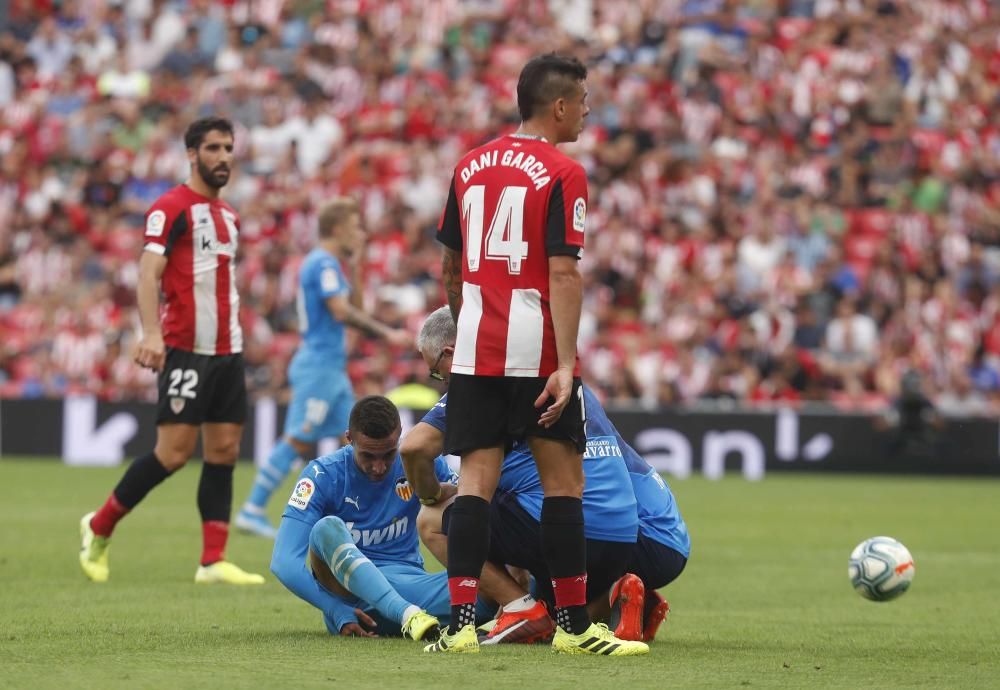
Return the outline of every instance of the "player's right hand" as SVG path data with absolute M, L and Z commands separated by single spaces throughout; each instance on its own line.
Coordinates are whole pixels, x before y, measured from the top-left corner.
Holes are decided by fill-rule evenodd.
M 367 614 L 360 609 L 355 608 L 354 612 L 358 619 L 358 623 L 348 623 L 341 627 L 339 635 L 351 637 L 355 636 L 368 637 L 379 637 L 374 631 L 376 627 L 375 621 Z M 370 631 L 365 629 L 362 624 L 371 629 Z
M 549 428 L 558 421 L 569 400 L 573 386 L 573 370 L 564 368 L 559 368 L 549 376 L 545 388 L 535 402 L 535 407 L 540 409 L 550 397 L 555 400 L 542 414 L 538 423 L 545 428 Z
M 165 347 L 162 334 L 156 333 L 154 334 L 144 334 L 138 343 L 135 349 L 134 360 L 138 365 L 158 372 L 162 369 L 165 363 Z

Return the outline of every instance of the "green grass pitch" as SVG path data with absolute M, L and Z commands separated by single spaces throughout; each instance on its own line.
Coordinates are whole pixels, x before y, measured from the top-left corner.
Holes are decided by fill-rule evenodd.
M 831 476 L 771 476 L 756 484 L 733 477 L 716 483 L 698 479 L 671 482 L 693 535 L 694 553 L 686 573 L 666 593 L 673 610 L 647 658 L 630 659 L 557 657 L 545 646 L 488 648 L 476 657 L 441 658 L 422 655 L 419 645 L 408 641 L 339 639 L 327 635 L 318 613 L 292 596 L 270 575 L 263 588 L 241 589 L 194 586 L 193 576 L 200 547 L 200 528 L 194 500 L 199 467 L 190 467 L 155 491 L 118 529 L 111 554 L 112 580 L 103 586 L 86 582 L 77 565 L 78 518 L 105 498 L 122 470 L 69 468 L 57 462 L 0 459 L 0 688 L 412 688 L 502 688 L 841 687 L 999 687 L 1000 679 L 1000 484 L 995 480 L 919 479 Z M 917 563 L 913 588 L 900 599 L 883 605 L 865 601 L 851 590 L 846 576 L 848 552 L 862 539 L 879 534 L 893 535 L 909 547 Z M 265 542 L 234 533 L 227 555 L 242 566 L 266 573 L 270 548 Z M 242 464 L 237 473 L 236 500 L 242 499 L 251 479 L 251 468 Z M 273 514 L 278 515 L 285 500 L 275 500 Z

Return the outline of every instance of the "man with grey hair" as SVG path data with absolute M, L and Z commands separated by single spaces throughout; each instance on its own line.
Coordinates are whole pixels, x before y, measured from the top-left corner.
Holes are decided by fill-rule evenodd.
M 690 552 L 690 541 L 685 523 L 667 483 L 622 439 L 591 390 L 582 386 L 588 412 L 583 499 L 588 577 L 586 599 L 591 618 L 610 622 L 618 639 L 652 641 L 669 608 L 657 591 L 677 578 L 683 570 Z M 554 626 L 548 614 L 554 604 L 540 538 L 541 484 L 528 448 L 521 442 L 508 449 L 502 464 L 497 496 L 491 503 L 490 547 L 483 578 L 490 576 L 491 588 L 503 608 L 487 634 L 479 637 L 482 644 L 537 641 L 551 636 Z M 425 478 L 426 467 L 442 452 L 445 437 L 447 394 L 407 434 L 399 445 L 403 466 L 411 485 Z M 457 332 L 448 307 L 438 309 L 426 319 L 416 343 L 433 379 L 448 380 Z M 422 508 L 418 522 L 422 542 L 442 563 L 446 563 L 450 499 Z M 535 576 L 539 599 L 548 603 L 548 609 L 506 577 L 503 565 L 523 567 Z
M 457 335 L 457 330 L 449 308 L 444 306 L 431 313 L 425 321 L 418 336 L 416 346 L 428 365 L 431 378 L 438 381 L 445 381 L 446 377 L 440 371 L 450 372 L 451 360 Z

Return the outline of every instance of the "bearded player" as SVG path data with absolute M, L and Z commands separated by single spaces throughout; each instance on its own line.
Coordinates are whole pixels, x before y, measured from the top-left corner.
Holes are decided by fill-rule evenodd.
M 143 333 L 133 356 L 138 365 L 158 372 L 157 441 L 152 451 L 134 460 L 102 507 L 82 517 L 80 564 L 86 576 L 97 583 L 109 578 L 109 542 L 116 525 L 155 487 L 185 465 L 193 453 L 200 433 L 205 456 L 196 498 L 202 522 L 203 546 L 195 583 L 263 584 L 262 575 L 248 573 L 224 559 L 231 510 L 233 473 L 247 409 L 247 400 L 235 266 L 240 221 L 236 212 L 219 195 L 229 180 L 233 161 L 234 136 L 232 123 L 221 117 L 207 117 L 191 123 L 184 138 L 190 165 L 190 179 L 161 196 L 147 212 L 136 296 Z M 159 294 L 163 292 L 165 304 L 161 321 Z

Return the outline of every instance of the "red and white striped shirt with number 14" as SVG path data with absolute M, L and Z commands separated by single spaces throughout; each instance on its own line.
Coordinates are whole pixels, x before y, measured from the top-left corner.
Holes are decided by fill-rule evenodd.
M 437 234 L 439 242 L 462 254 L 463 304 L 458 322 L 452 373 L 483 376 L 548 377 L 558 364 L 549 297 L 549 256 L 582 256 L 588 198 L 585 172 L 581 166 L 542 138 L 513 134 L 498 138 L 467 153 L 456 166 L 448 200 Z

